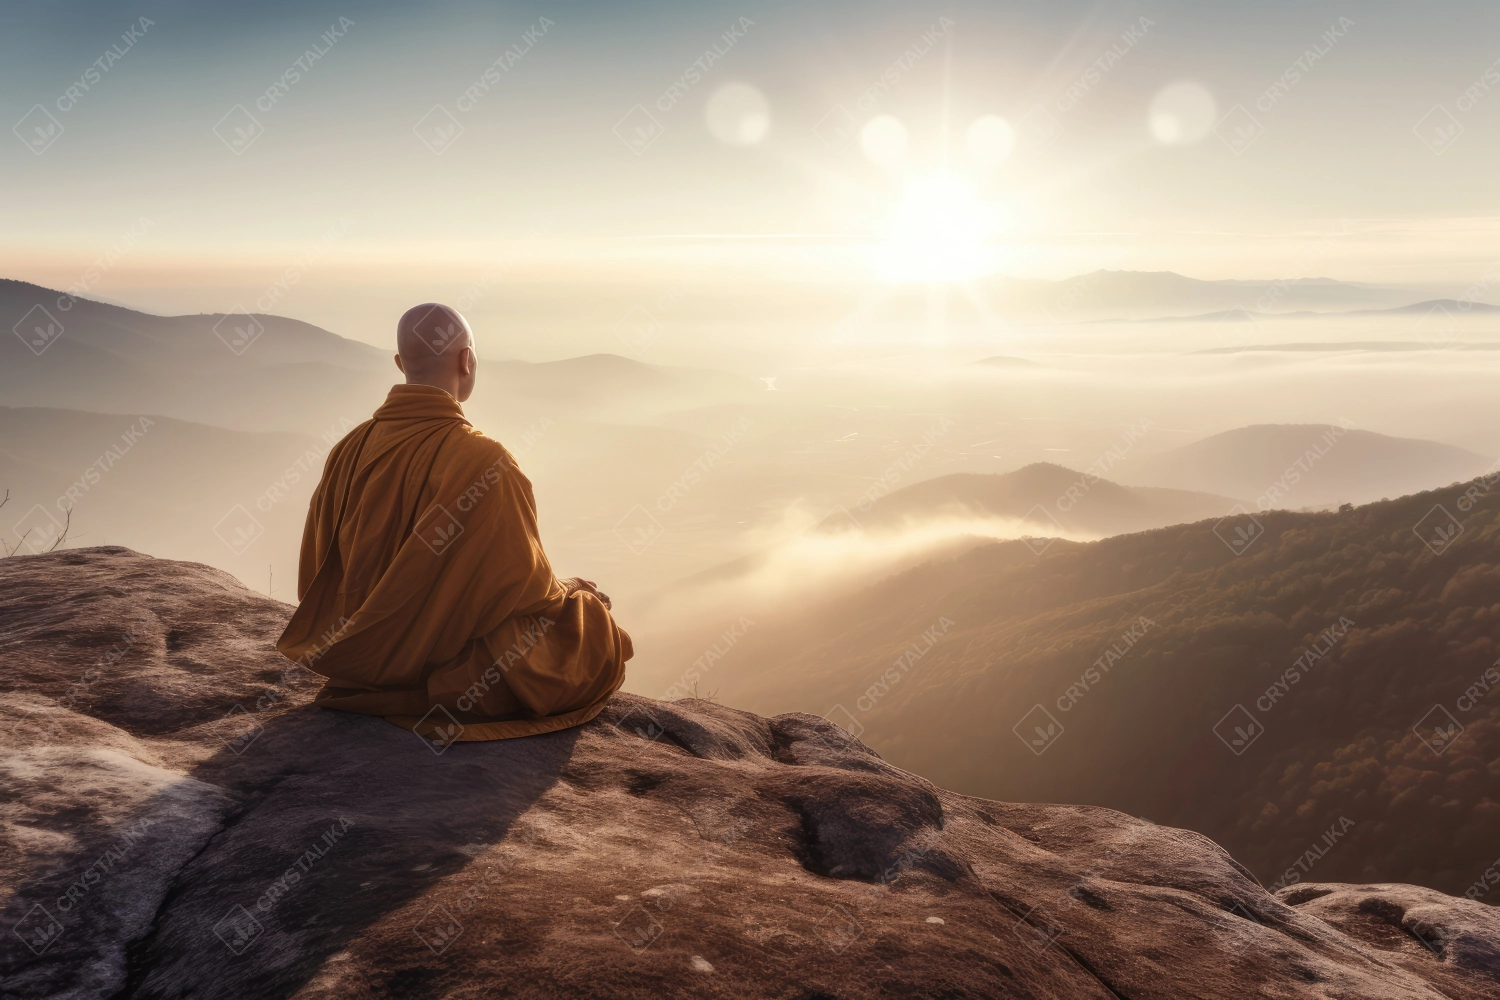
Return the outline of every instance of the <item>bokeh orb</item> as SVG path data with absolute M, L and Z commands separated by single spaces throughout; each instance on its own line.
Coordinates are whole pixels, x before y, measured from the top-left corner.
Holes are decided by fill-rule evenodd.
M 1008 157 L 1014 148 L 1015 138 L 1014 128 L 1005 119 L 995 115 L 985 115 L 975 120 L 968 129 L 966 139 L 969 155 L 974 162 L 985 167 L 993 167 Z
M 1190 81 L 1179 81 L 1165 87 L 1156 94 L 1149 108 L 1148 123 L 1151 133 L 1156 140 L 1166 145 L 1184 145 L 1196 143 L 1206 136 L 1215 123 L 1217 117 L 1215 100 L 1210 92 L 1200 84 Z
M 888 115 L 879 115 L 869 120 L 860 130 L 860 147 L 869 159 L 878 165 L 889 167 L 897 165 L 904 157 L 908 142 L 908 134 L 904 125 L 895 117 Z
M 733 82 L 721 86 L 710 95 L 705 108 L 707 123 L 712 134 L 721 141 L 733 145 L 753 145 L 762 141 L 769 132 L 771 122 L 769 105 L 765 97 L 757 88 L 745 83 Z

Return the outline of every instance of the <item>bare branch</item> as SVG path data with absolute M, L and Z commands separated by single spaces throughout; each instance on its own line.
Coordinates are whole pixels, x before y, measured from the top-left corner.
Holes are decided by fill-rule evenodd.
M 65 512 L 65 524 L 63 530 L 59 536 L 47 550 L 49 552 L 53 551 L 65 542 L 71 523 L 71 506 Z
M 7 548 L 5 554 L 7 557 L 15 555 L 22 547 L 25 543 L 27 537 L 33 529 L 28 528 L 26 532 L 15 545 Z M 5 544 L 1 540 L 0 545 Z

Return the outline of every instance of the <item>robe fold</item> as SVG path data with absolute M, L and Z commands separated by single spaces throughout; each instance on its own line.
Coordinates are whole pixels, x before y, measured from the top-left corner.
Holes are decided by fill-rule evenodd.
M 624 680 L 624 664 L 634 654 L 630 639 L 594 594 L 570 590 L 555 577 L 539 539 L 532 486 L 506 448 L 471 427 L 455 397 L 434 386 L 397 385 L 371 419 L 355 428 L 331 450 L 309 508 L 300 556 L 298 590 L 300 603 L 277 646 L 282 654 L 328 679 L 317 700 L 325 708 L 377 715 L 440 742 L 503 739 L 567 728 L 591 720 Z

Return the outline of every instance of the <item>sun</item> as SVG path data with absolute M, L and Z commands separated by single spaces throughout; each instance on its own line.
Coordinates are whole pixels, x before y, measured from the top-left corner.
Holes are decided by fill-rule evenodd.
M 970 280 L 987 272 L 992 254 L 987 242 L 999 223 L 997 206 L 980 200 L 971 186 L 958 176 L 945 172 L 909 180 L 895 208 L 892 224 L 880 255 L 882 267 L 889 278 L 898 281 L 944 282 Z

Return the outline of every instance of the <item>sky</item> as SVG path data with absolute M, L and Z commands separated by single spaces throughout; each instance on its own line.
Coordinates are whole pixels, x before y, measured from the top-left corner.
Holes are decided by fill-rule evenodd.
M 1266 278 L 1311 272 L 1355 282 L 1471 284 L 1493 265 L 1500 212 L 1493 170 L 1500 141 L 1500 7 L 1467 3 L 822 3 L 236 4 L 145 1 L 135 4 L 61 2 L 10 9 L 0 45 L 0 115 L 17 123 L 0 150 L 0 273 L 157 312 L 224 311 L 237 304 L 315 321 L 346 335 L 381 344 L 402 301 L 530 296 L 538 303 L 659 296 L 702 283 L 778 294 L 895 282 L 964 280 L 986 272 L 1057 278 L 1101 268 L 1175 271 L 1201 278 Z M 517 353 L 544 356 L 548 347 L 533 340 Z

